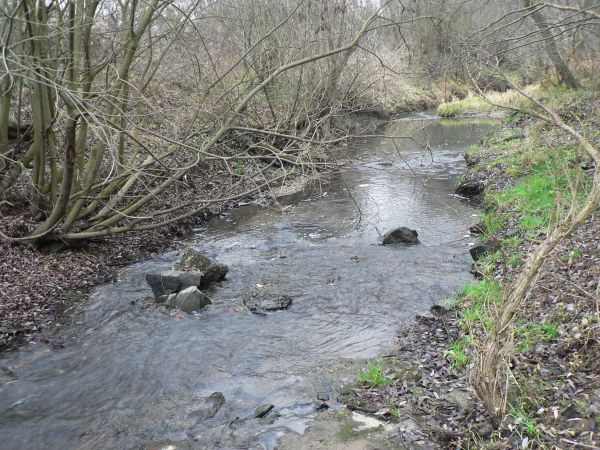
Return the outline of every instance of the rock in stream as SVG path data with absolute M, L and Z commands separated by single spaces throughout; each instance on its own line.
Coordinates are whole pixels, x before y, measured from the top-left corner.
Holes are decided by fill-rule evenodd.
M 211 302 L 210 298 L 195 286 L 192 286 L 176 294 L 170 294 L 166 302 L 169 307 L 176 307 L 182 311 L 190 314 L 203 308 Z
M 218 412 L 225 403 L 225 398 L 223 392 L 215 392 L 210 395 L 202 400 L 199 405 L 194 411 L 190 412 L 189 416 L 195 418 L 199 421 L 204 421 L 213 418 Z
M 413 230 L 406 227 L 400 227 L 386 233 L 383 238 L 382 245 L 404 244 L 419 244 L 418 234 L 416 230 Z
M 202 275 L 201 286 L 205 287 L 213 283 L 222 281 L 226 276 L 229 270 L 228 266 L 222 263 L 216 261 L 191 248 L 188 248 L 174 267 L 177 270 L 189 270 L 194 272 L 198 272 Z
M 193 286 L 200 287 L 202 280 L 201 273 L 187 272 L 175 270 L 168 270 L 161 272 L 146 273 L 146 280 L 152 289 L 154 296 L 159 300 L 165 301 L 168 295 L 179 292 Z

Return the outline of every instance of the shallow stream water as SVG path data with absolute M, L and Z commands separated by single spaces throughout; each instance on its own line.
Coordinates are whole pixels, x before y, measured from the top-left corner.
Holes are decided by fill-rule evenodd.
M 356 359 L 377 357 L 393 349 L 397 329 L 458 289 L 469 277 L 467 227 L 474 222 L 477 211 L 452 193 L 464 166 L 463 151 L 479 140 L 492 123 L 484 120 L 443 120 L 423 113 L 391 122 L 384 131 L 390 135 L 412 135 L 412 139 L 363 138 L 344 153 L 341 172 L 325 176 L 321 183 L 302 194 L 270 208 L 247 205 L 208 223 L 181 245 L 192 246 L 231 266 L 227 280 L 208 291 L 214 303 L 193 316 L 179 318 L 146 300 L 151 293 L 143 278 L 147 271 L 170 268 L 180 253 L 175 251 L 124 269 L 115 283 L 99 287 L 63 333 L 65 347 L 57 350 L 41 344 L 31 345 L 3 358 L 0 363 L 15 373 L 17 379 L 0 387 L 0 449 L 147 448 L 169 440 L 194 448 L 273 448 L 284 433 L 302 433 L 316 416 L 313 403 L 317 392 L 335 390 Z M 241 304 L 243 295 L 258 288 L 293 296 L 291 308 L 261 316 L 250 313 Z M 379 246 L 380 235 L 400 225 L 418 230 L 421 245 L 402 247 Z M 223 392 L 226 401 L 215 418 L 199 422 L 193 412 L 200 399 L 216 391 Z M 250 418 L 258 405 L 274 404 L 274 411 L 265 419 Z

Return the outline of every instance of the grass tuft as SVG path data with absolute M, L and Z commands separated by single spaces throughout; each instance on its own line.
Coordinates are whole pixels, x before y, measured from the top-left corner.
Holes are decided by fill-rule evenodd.
M 519 341 L 517 345 L 517 350 L 522 351 L 531 347 L 538 342 L 553 342 L 558 336 L 558 328 L 554 323 L 544 322 L 534 322 L 515 328 L 515 334 Z
M 358 375 L 357 380 L 359 383 L 367 386 L 371 388 L 379 387 L 388 384 L 390 379 L 385 373 L 385 369 L 382 363 L 370 363 L 366 370 L 364 370 Z
M 486 100 L 471 91 L 465 98 L 440 104 L 438 108 L 438 114 L 443 117 L 454 117 L 464 115 L 490 114 L 497 115 L 503 114 L 508 111 L 501 106 L 521 107 L 525 107 L 529 106 L 530 101 L 515 90 L 508 90 L 504 92 L 490 92 L 485 94 Z M 540 89 L 540 85 L 530 85 L 523 90 L 529 95 L 536 95 Z
M 522 229 L 528 231 L 538 231 L 548 226 L 550 214 L 554 205 L 555 180 L 551 175 L 542 173 L 536 173 L 528 177 L 503 193 L 497 195 L 496 198 L 500 205 L 511 206 L 519 211 L 521 218 L 519 224 Z
M 486 328 L 491 327 L 493 321 L 487 312 L 490 306 L 499 302 L 501 297 L 501 286 L 496 282 L 485 280 L 477 282 L 471 282 L 465 285 L 459 294 L 457 303 L 461 308 L 461 313 L 462 317 L 459 322 L 462 327 L 467 330 L 474 326 L 481 325 Z
M 465 351 L 472 343 L 472 339 L 470 336 L 466 335 L 457 340 L 450 341 L 450 349 L 444 352 L 444 357 L 448 359 L 453 367 L 462 367 L 467 365 L 469 359 Z
M 509 412 L 510 416 L 514 419 L 515 424 L 519 427 L 520 434 L 528 437 L 534 439 L 539 439 L 541 435 L 541 431 L 533 418 L 525 410 L 522 406 L 511 406 Z

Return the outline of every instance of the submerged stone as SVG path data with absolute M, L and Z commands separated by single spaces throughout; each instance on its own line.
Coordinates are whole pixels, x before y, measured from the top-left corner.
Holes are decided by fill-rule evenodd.
M 266 292 L 258 292 L 244 299 L 245 306 L 252 312 L 270 311 L 274 311 L 286 309 L 293 303 L 291 296 L 274 294 Z
M 275 406 L 271 404 L 267 404 L 259 407 L 255 410 L 255 414 L 254 417 L 257 418 L 262 418 L 268 415 L 274 407 Z
M 15 373 L 6 367 L 2 366 L 0 366 L 0 386 L 2 386 L 7 383 L 15 380 L 17 378 L 16 377 Z
M 214 392 L 207 397 L 201 400 L 199 407 L 192 411 L 189 415 L 195 418 L 199 421 L 204 421 L 213 418 L 218 412 L 225 403 L 225 398 L 223 392 Z

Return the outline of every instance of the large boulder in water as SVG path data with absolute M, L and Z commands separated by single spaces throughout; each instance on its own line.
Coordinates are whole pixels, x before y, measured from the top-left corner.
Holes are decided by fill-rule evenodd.
M 177 263 L 174 268 L 178 270 L 189 270 L 202 273 L 202 279 L 201 286 L 205 287 L 212 283 L 222 281 L 226 276 L 229 270 L 228 266 L 212 259 L 193 249 L 190 248 L 185 251 L 180 259 Z
M 211 302 L 210 298 L 195 286 L 192 286 L 176 294 L 170 294 L 167 300 L 167 305 L 171 307 L 176 307 L 182 311 L 190 314 L 203 308 Z
M 400 227 L 385 234 L 382 241 L 383 245 L 402 244 L 419 244 L 418 234 L 416 230 L 413 230 L 406 227 Z
M 176 270 L 169 270 L 161 272 L 146 273 L 146 280 L 152 289 L 154 296 L 158 299 L 171 294 L 179 292 L 187 288 L 200 286 L 202 282 L 202 275 L 199 273 L 178 271 Z

